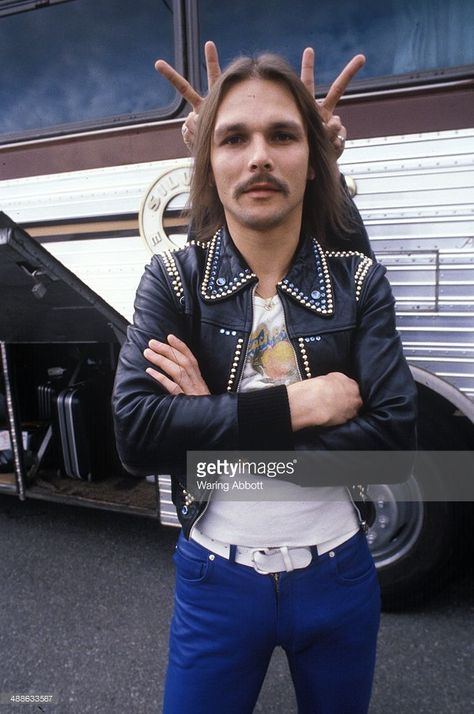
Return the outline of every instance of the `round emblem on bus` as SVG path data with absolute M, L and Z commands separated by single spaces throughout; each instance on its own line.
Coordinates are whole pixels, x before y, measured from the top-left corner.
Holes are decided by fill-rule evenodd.
M 188 219 L 183 213 L 187 204 L 191 179 L 192 159 L 179 160 L 179 165 L 164 172 L 153 182 L 145 193 L 141 203 L 139 214 L 139 224 L 140 234 L 149 248 L 154 253 L 158 253 L 171 249 L 181 248 L 186 244 L 188 224 Z

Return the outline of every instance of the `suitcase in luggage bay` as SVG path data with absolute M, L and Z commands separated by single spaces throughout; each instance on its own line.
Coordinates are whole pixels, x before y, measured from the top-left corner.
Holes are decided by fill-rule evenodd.
M 38 414 L 39 419 L 43 421 L 50 421 L 55 418 L 55 413 L 57 397 L 58 393 L 66 387 L 67 383 L 64 375 L 67 370 L 61 367 L 53 367 L 48 369 L 48 382 L 37 385 L 37 392 Z
M 57 405 L 60 437 L 66 474 L 71 477 L 90 481 L 94 478 L 94 474 L 97 458 L 96 450 L 97 438 L 97 425 L 94 414 L 92 394 L 92 386 L 85 384 L 79 384 L 64 389 L 58 394 Z

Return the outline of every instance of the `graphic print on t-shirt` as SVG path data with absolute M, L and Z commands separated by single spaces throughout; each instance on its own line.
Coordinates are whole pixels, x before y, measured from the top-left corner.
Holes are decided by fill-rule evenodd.
M 277 309 L 276 314 L 281 318 L 277 321 L 271 319 L 271 314 L 266 313 L 264 318 L 257 323 L 257 327 L 251 333 L 248 346 L 247 363 L 245 368 L 244 377 L 251 380 L 253 371 L 254 379 L 258 375 L 260 384 L 288 385 L 300 379 L 294 351 L 287 333 L 282 314 Z

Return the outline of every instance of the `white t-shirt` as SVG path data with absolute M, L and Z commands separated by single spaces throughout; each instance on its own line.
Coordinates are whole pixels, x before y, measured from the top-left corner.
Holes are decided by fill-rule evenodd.
M 359 528 L 357 516 L 345 487 L 302 487 L 289 482 L 273 479 L 265 485 L 265 500 L 235 500 L 234 491 L 215 490 L 204 514 L 197 523 L 200 532 L 213 539 L 237 545 L 258 547 L 302 546 L 320 545 L 326 542 L 351 537 Z M 288 337 L 282 303 L 277 295 L 270 299 L 264 299 L 254 294 L 253 301 L 253 324 L 247 350 L 245 365 L 238 391 L 247 391 L 264 388 L 279 384 L 289 385 L 301 379 L 294 349 Z M 235 476 L 242 481 L 256 479 L 252 476 Z

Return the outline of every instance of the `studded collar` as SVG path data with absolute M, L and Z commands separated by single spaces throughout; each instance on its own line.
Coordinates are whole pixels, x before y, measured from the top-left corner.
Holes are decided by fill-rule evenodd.
M 326 316 L 333 315 L 334 307 L 332 283 L 325 253 L 314 237 L 309 239 L 302 236 L 288 274 L 277 285 L 277 289 L 287 294 L 297 302 L 313 312 Z M 246 285 L 256 283 L 258 278 L 247 265 L 233 243 L 225 227 L 218 230 L 208 245 L 203 280 L 201 286 L 201 295 L 206 302 L 220 302 L 232 296 Z M 309 265 L 313 265 L 313 270 L 308 270 Z

